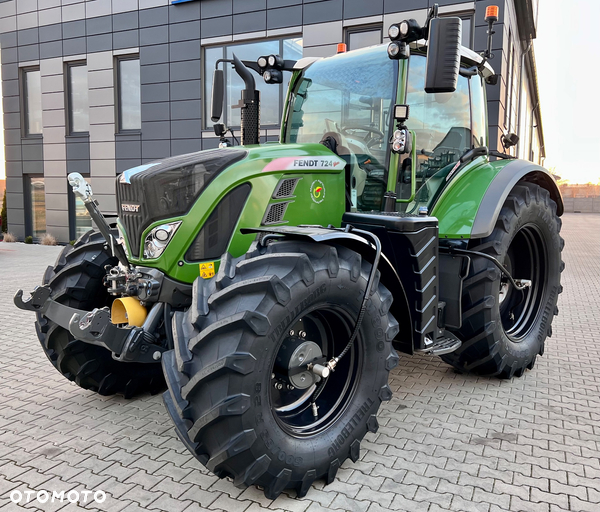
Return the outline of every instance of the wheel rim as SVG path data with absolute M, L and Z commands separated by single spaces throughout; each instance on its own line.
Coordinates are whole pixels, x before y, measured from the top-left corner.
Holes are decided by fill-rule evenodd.
M 340 308 L 330 307 L 309 310 L 301 315 L 288 329 L 286 335 L 282 337 L 275 356 L 271 364 L 271 382 L 269 388 L 270 403 L 275 419 L 284 431 L 296 437 L 305 437 L 318 434 L 331 426 L 345 410 L 352 399 L 360 378 L 360 361 L 361 357 L 356 349 L 362 342 L 360 333 L 345 357 L 340 360 L 334 372 L 326 379 L 305 389 L 289 389 L 290 382 L 278 360 L 288 345 L 302 343 L 302 340 L 308 340 L 320 346 L 325 361 L 340 354 L 350 338 L 354 320 Z M 318 417 L 314 418 L 311 406 L 311 399 L 317 386 L 323 386 L 316 401 L 318 409 Z
M 531 330 L 536 321 L 541 310 L 547 277 L 547 253 L 544 239 L 539 229 L 533 225 L 525 225 L 516 234 L 510 244 L 505 260 L 505 265 L 514 279 L 526 279 L 531 281 L 531 286 L 521 290 L 515 289 L 508 281 L 506 277 L 501 278 L 499 298 L 500 313 L 503 330 L 510 339 L 516 342 L 522 341 Z

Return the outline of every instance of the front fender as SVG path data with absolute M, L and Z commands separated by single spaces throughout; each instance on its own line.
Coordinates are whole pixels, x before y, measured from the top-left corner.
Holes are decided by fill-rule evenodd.
M 375 249 L 363 237 L 344 231 L 324 228 L 320 226 L 279 226 L 273 227 L 269 226 L 264 228 L 244 228 L 240 231 L 245 234 L 256 233 L 272 233 L 281 234 L 288 238 L 307 238 L 317 243 L 332 243 L 344 246 L 358 253 L 372 264 L 375 256 Z M 400 330 L 394 341 L 394 347 L 399 351 L 410 354 L 414 354 L 414 345 L 411 315 L 407 296 L 399 276 L 387 256 L 382 253 L 379 264 L 380 282 L 391 292 L 393 299 L 390 312 L 398 322 L 400 326 Z
M 533 182 L 548 190 L 551 197 L 557 205 L 557 215 L 562 215 L 564 207 L 560 191 L 550 172 L 540 166 L 524 160 L 501 160 L 490 162 L 478 160 L 468 165 L 447 185 L 432 209 L 432 215 L 439 219 L 439 230 L 440 238 L 457 239 L 482 238 L 489 236 L 493 230 L 501 209 L 511 190 L 521 181 Z

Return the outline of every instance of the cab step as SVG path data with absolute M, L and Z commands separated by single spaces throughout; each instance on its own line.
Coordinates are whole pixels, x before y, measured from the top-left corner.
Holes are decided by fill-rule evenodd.
M 462 346 L 462 341 L 449 331 L 443 331 L 443 333 L 437 338 L 435 342 L 428 338 L 426 338 L 426 342 L 427 346 L 425 348 L 416 350 L 418 352 L 439 356 L 453 352 Z

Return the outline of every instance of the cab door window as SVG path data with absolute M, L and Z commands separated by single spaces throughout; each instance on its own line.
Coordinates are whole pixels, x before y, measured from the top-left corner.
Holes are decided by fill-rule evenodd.
M 426 176 L 458 160 L 462 154 L 472 147 L 469 90 L 468 79 L 459 75 L 457 90 L 452 93 L 428 93 L 424 91 L 426 60 L 425 56 L 413 55 L 409 67 L 409 75 L 407 97 L 407 102 L 410 106 L 410 117 L 407 123 L 408 127 L 416 132 L 417 156 L 418 160 L 417 171 Z
M 407 206 L 407 211 L 415 213 L 420 205 L 430 208 L 446 182 L 446 177 L 463 153 L 480 143 L 473 140 L 471 125 L 471 107 L 469 91 L 469 79 L 459 75 L 456 91 L 451 93 L 426 93 L 424 89 L 425 83 L 426 57 L 414 53 L 410 60 L 407 90 L 407 102 L 410 107 L 410 115 L 406 125 L 416 134 L 416 194 L 415 201 Z M 406 208 L 406 203 L 402 203 L 401 209 Z

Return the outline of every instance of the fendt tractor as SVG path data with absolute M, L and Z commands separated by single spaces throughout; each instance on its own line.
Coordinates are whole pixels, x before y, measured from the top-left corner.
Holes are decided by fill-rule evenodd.
M 317 478 L 332 482 L 345 459 L 359 460 L 362 437 L 378 430 L 377 411 L 392 395 L 388 374 L 400 362 L 397 352 L 434 354 L 459 371 L 503 378 L 520 377 L 543 354 L 560 291 L 562 197 L 550 173 L 542 167 L 507 154 L 517 135 L 503 135 L 504 152 L 488 148 L 485 84 L 497 84 L 498 78 L 489 64 L 497 8 L 487 8 L 488 48 L 481 55 L 461 46 L 461 19 L 439 17 L 434 5 L 424 26 L 411 19 L 389 26 L 390 43 L 326 57 L 287 61 L 276 55 L 258 57 L 257 61 L 220 60 L 214 73 L 211 115 L 221 147 L 146 163 L 116 177 L 118 220 L 112 226 L 100 211 L 87 182 L 76 172 L 67 178 L 75 194 L 84 201 L 97 228 L 65 248 L 27 300 L 17 291 L 16 306 L 37 312 L 36 330 L 48 359 L 69 381 L 100 394 L 159 392 L 167 384 L 163 402 L 185 447 L 209 470 L 241 487 L 257 484 L 271 500 L 288 488 L 303 497 Z M 259 144 L 260 99 L 253 73 L 274 84 L 290 77 L 279 142 Z M 224 103 L 223 66 L 231 66 L 245 83 L 241 96 L 241 146 L 230 143 L 227 127 L 219 123 Z

